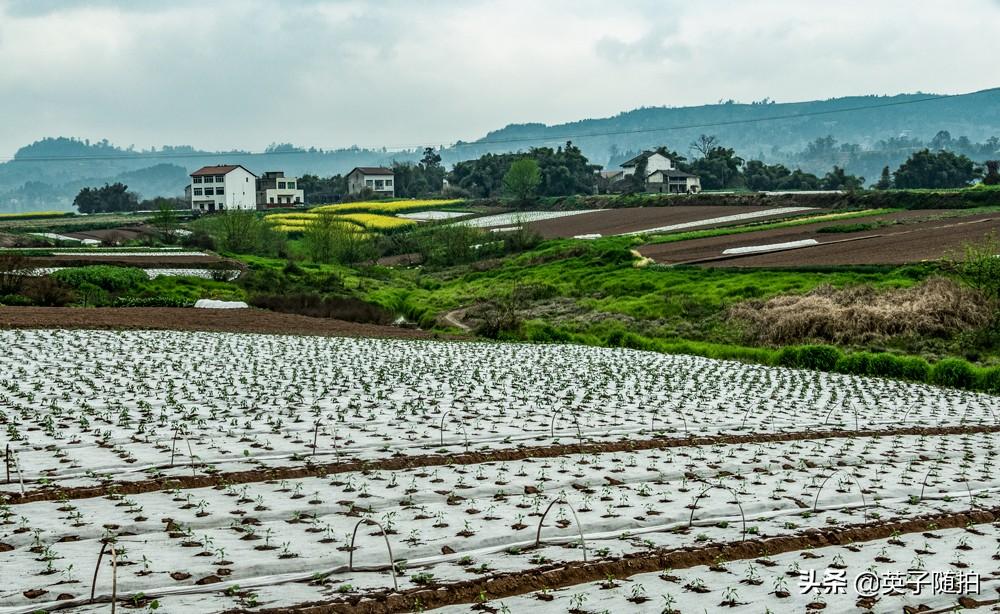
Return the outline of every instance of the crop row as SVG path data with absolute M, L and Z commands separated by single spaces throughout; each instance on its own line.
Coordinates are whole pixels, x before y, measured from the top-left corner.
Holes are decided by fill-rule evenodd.
M 360 472 L 317 478 L 0 507 L 0 561 L 27 583 L 1 600 L 0 605 L 15 608 L 36 606 L 61 594 L 82 597 L 84 573 L 108 539 L 117 543 L 119 594 L 159 594 L 179 586 L 194 587 L 199 583 L 266 584 L 330 573 L 337 591 L 392 589 L 382 531 L 399 567 L 411 570 L 397 581 L 402 588 L 430 582 L 457 582 L 496 572 L 521 571 L 557 561 L 610 557 L 661 549 L 700 547 L 716 542 L 790 534 L 850 523 L 999 505 L 1000 481 L 993 464 L 1000 435 L 983 433 L 959 437 L 887 437 L 847 439 L 834 446 L 795 441 L 751 446 L 682 447 L 675 450 L 577 456 L 486 465 L 426 468 L 393 472 Z M 383 570 L 366 574 L 347 573 L 350 557 L 357 566 Z M 532 549 L 544 515 L 544 548 Z M 109 577 L 98 587 L 106 594 Z

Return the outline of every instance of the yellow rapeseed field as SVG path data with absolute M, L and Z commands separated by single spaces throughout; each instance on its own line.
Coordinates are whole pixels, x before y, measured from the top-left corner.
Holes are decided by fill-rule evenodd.
M 366 229 L 376 231 L 382 231 L 415 224 L 412 220 L 385 215 L 365 213 L 350 213 L 341 215 L 334 215 L 333 219 L 355 230 Z M 266 221 L 273 225 L 274 229 L 283 232 L 302 232 L 323 214 L 313 212 L 272 214 L 265 217 Z
M 337 213 L 396 213 L 450 205 L 462 202 L 462 199 L 424 199 L 420 200 L 390 201 L 367 201 L 326 205 L 311 209 L 311 211 L 329 211 Z

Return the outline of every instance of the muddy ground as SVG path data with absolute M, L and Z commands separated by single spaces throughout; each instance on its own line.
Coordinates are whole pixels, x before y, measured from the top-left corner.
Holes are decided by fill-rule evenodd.
M 638 249 L 641 254 L 662 263 L 677 264 L 721 257 L 726 249 L 814 239 L 822 245 L 771 253 L 739 256 L 703 263 L 709 266 L 736 267 L 902 264 L 942 258 L 961 249 L 964 243 L 978 241 L 991 232 L 1000 229 L 1000 215 L 994 213 L 960 216 L 940 211 L 905 211 L 891 214 L 832 222 L 828 222 L 671 243 L 647 245 Z M 854 232 L 820 233 L 819 228 L 870 222 L 898 222 L 891 225 Z
M 544 238 L 563 238 L 589 234 L 598 234 L 609 236 L 632 232 L 637 232 L 658 227 L 762 211 L 774 208 L 762 206 L 665 206 L 653 207 L 610 209 L 529 223 L 529 227 L 541 233 Z M 752 221 L 772 219 L 797 215 L 811 215 L 821 213 L 825 210 L 815 209 L 792 214 L 787 213 L 756 218 Z M 746 222 L 731 222 L 727 224 L 713 224 L 695 227 L 690 230 L 732 225 Z
M 433 338 L 435 334 L 425 331 L 391 326 L 359 323 L 253 309 L 129 308 L 14 307 L 0 307 L 0 329 L 28 329 L 47 328 L 56 329 L 169 330 L 337 336 L 419 339 Z

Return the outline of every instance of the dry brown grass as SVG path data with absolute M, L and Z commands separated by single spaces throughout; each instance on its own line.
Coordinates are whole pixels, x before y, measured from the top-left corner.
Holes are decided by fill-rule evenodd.
M 821 286 L 806 294 L 778 296 L 765 301 L 747 301 L 731 307 L 728 314 L 730 321 L 742 328 L 750 339 L 760 343 L 781 344 L 814 342 L 853 343 L 868 343 L 902 335 L 944 337 L 984 326 L 991 320 L 991 306 L 980 292 L 963 286 L 948 278 L 936 277 L 910 288 L 878 291 L 867 285 L 838 289 L 828 286 Z

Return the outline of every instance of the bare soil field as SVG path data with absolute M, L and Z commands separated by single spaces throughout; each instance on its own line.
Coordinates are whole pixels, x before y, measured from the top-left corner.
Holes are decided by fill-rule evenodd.
M 425 331 L 382 325 L 364 324 L 324 318 L 318 318 L 253 309 L 236 309 L 226 310 L 179 308 L 88 308 L 34 307 L 0 307 L 0 328 L 35 329 L 39 328 L 137 330 L 171 330 L 337 336 L 399 338 L 426 339 L 435 336 Z
M 84 231 L 62 233 L 67 236 L 79 239 L 91 239 L 100 241 L 104 241 L 110 239 L 118 241 L 128 241 L 141 239 L 154 233 L 150 227 L 142 225 L 136 226 L 127 226 L 116 228 L 90 230 Z
M 609 236 L 652 229 L 663 226 L 686 223 L 728 216 L 765 211 L 775 207 L 757 206 L 665 206 L 632 208 L 610 209 L 561 218 L 545 220 L 530 223 L 529 227 L 541 233 L 544 238 L 563 238 L 591 234 L 599 234 Z M 779 213 L 774 216 L 755 217 L 755 221 L 789 217 L 789 213 Z M 817 209 L 791 214 L 797 216 L 822 213 L 826 210 Z M 741 222 L 731 222 L 720 224 L 707 224 L 697 228 L 709 228 L 737 224 Z
M 951 251 L 960 250 L 964 242 L 979 240 L 985 235 L 1000 228 L 1000 215 L 990 213 L 959 217 L 950 212 L 926 211 L 906 211 L 869 217 L 827 222 L 750 233 L 644 246 L 638 249 L 642 255 L 661 263 L 691 263 L 705 259 L 720 258 L 715 261 L 701 263 L 711 266 L 795 266 L 873 264 L 899 264 L 939 259 Z M 764 254 L 752 254 L 722 258 L 725 250 L 753 246 L 795 242 L 810 239 L 817 241 L 820 245 Z M 818 229 L 830 226 L 892 221 L 898 224 L 858 232 L 822 233 Z M 928 219 L 951 214 L 947 218 Z

